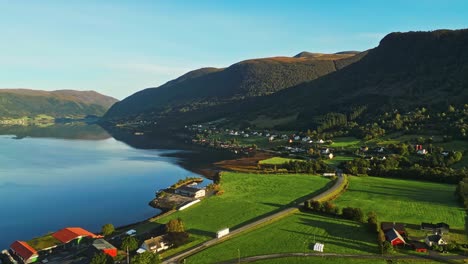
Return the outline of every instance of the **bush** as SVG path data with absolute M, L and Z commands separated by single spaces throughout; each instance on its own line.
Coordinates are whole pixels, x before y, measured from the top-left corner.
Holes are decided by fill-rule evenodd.
M 109 223 L 102 226 L 102 230 L 101 231 L 104 236 L 108 236 L 112 234 L 115 230 L 115 228 L 113 224 Z
M 173 219 L 169 221 L 166 225 L 166 231 L 167 233 L 176 232 L 185 232 L 185 229 L 184 224 L 181 218 L 176 218 L 178 219 Z
M 342 212 L 342 216 L 347 219 L 361 222 L 363 219 L 363 213 L 361 209 L 359 208 L 345 207 L 347 208 L 343 208 Z

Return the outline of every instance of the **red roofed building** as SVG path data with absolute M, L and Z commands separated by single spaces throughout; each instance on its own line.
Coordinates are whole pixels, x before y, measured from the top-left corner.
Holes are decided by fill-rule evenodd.
M 97 240 L 94 240 L 92 245 L 95 248 L 99 251 L 101 251 L 106 254 L 114 258 L 115 257 L 117 256 L 117 248 L 105 240 L 103 239 L 96 239 Z
M 52 235 L 52 236 L 60 241 L 65 244 L 70 242 L 76 240 L 76 244 L 80 243 L 81 239 L 88 237 L 89 238 L 96 238 L 100 237 L 84 229 L 77 227 L 69 227 L 58 231 L 53 234 Z
M 23 241 L 16 241 L 10 245 L 10 250 L 11 248 L 12 253 L 19 257 L 23 262 L 24 263 L 31 263 L 36 262 L 39 256 L 37 253 L 37 251 L 25 242 Z

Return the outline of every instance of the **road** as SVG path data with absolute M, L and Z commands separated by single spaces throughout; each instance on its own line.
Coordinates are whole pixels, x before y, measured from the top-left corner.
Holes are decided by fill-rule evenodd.
M 231 238 L 243 232 L 253 228 L 267 223 L 272 222 L 280 218 L 298 211 L 302 204 L 295 204 L 276 213 L 265 217 L 236 229 L 232 230 L 229 234 L 221 238 L 215 238 L 207 241 L 199 245 L 187 250 L 180 253 L 170 258 L 163 261 L 162 263 L 168 264 L 173 263 L 178 263 L 182 260 L 198 252 L 221 242 Z M 338 189 L 344 180 L 343 174 L 340 170 L 338 173 L 338 178 L 332 187 L 326 191 L 309 199 L 318 200 L 326 196 L 330 193 Z
M 466 258 L 465 256 L 457 255 L 438 256 L 430 255 L 389 255 L 367 254 L 350 254 L 328 253 L 280 253 L 274 254 L 252 256 L 239 259 L 243 263 L 254 262 L 262 260 L 281 258 L 294 257 L 323 257 L 344 258 L 367 259 L 390 259 L 394 260 L 403 259 L 417 259 L 434 260 L 443 263 L 443 262 L 450 263 L 454 260 L 461 260 Z M 229 264 L 240 263 L 238 258 L 223 262 L 220 263 L 224 264 Z

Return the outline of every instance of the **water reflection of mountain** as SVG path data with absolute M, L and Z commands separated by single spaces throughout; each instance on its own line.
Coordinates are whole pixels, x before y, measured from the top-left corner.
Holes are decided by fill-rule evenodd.
M 107 139 L 111 137 L 104 129 L 97 125 L 91 125 L 84 123 L 78 123 L 60 124 L 61 123 L 48 126 L 37 126 L 33 125 L 29 126 L 0 126 L 0 135 L 15 135 L 17 139 L 21 139 L 26 137 L 41 138 L 57 138 L 61 139 L 102 140 Z
M 201 174 L 211 178 L 217 170 L 213 163 L 225 160 L 236 158 L 235 154 L 222 150 L 211 149 L 197 145 L 191 143 L 189 138 L 185 137 L 181 134 L 174 133 L 171 131 L 164 131 L 146 132 L 142 135 L 136 135 L 133 131 L 129 130 L 105 127 L 108 133 L 112 135 L 115 139 L 125 143 L 130 146 L 141 149 L 155 149 L 178 150 L 178 151 L 166 153 L 165 156 L 169 156 L 177 158 L 177 163 L 182 167 L 193 172 Z

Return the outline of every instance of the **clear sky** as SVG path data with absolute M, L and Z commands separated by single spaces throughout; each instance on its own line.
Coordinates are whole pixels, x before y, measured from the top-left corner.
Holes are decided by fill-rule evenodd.
M 444 29 L 468 28 L 468 0 L 407 0 L 403 1 L 389 0 L 348 1 L 296 0 L 275 1 L 271 0 L 192 0 L 181 1 L 175 0 L 130 0 L 126 1 L 88 0 L 73 1 L 69 0 L 0 0 L 0 88 L 65 89 L 93 90 L 122 99 L 143 88 L 157 86 L 190 70 L 206 66 L 225 67 L 244 59 L 274 56 L 292 56 L 302 51 L 319 52 L 335 52 L 347 50 L 365 50 L 377 46 L 381 38 L 390 32 Z

